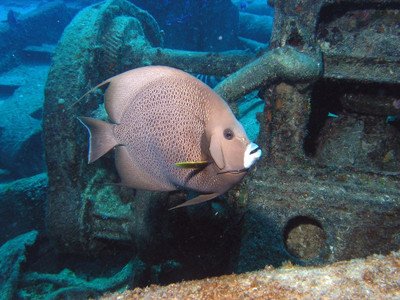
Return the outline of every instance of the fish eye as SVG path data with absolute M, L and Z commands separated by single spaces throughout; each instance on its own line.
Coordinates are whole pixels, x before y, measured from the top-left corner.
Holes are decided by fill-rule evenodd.
M 224 137 L 228 140 L 231 140 L 234 136 L 234 134 L 232 130 L 228 128 L 226 129 L 225 129 L 223 133 Z

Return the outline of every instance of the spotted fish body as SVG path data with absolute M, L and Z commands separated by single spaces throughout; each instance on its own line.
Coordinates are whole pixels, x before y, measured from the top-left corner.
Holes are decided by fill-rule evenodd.
M 194 77 L 182 71 L 168 67 L 152 66 L 131 70 L 111 78 L 100 85 L 110 83 L 105 95 L 105 107 L 112 123 L 109 123 L 81 116 L 80 121 L 88 128 L 90 135 L 89 163 L 94 161 L 115 147 L 116 153 L 115 157 L 116 167 L 121 178 L 121 184 L 138 189 L 161 191 L 171 191 L 179 189 L 190 189 L 203 194 L 179 206 L 202 202 L 216 197 L 225 192 L 242 179 L 251 165 L 260 157 L 261 153 L 257 146 L 249 141 L 243 127 L 236 119 L 227 104 L 210 88 Z M 183 162 L 199 162 L 188 168 L 177 167 Z

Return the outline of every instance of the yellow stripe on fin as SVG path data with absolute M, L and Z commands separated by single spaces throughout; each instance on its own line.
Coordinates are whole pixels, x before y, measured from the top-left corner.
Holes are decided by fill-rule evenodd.
M 211 162 L 207 161 L 197 161 L 193 162 L 185 162 L 175 163 L 174 165 L 180 168 L 187 169 L 200 169 L 205 167 Z

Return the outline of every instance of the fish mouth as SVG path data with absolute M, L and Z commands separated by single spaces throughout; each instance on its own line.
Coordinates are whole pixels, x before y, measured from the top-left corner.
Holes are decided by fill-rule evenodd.
M 261 149 L 258 145 L 254 143 L 251 143 L 247 145 L 244 155 L 244 167 L 248 169 L 249 168 L 260 158 L 262 154 L 262 150 Z
M 244 155 L 244 168 L 240 169 L 232 170 L 226 170 L 218 172 L 217 175 L 229 173 L 230 174 L 237 174 L 245 172 L 247 172 L 254 163 L 261 157 L 262 151 L 260 147 L 256 144 L 254 143 L 250 143 L 246 148 Z
M 255 149 L 251 150 L 249 154 L 251 155 L 256 153 L 256 152 L 260 150 L 261 152 L 261 149 L 258 145 Z
M 233 170 L 229 170 L 218 172 L 217 175 L 229 173 L 232 174 L 237 174 L 241 173 L 246 172 L 250 169 L 248 168 L 241 168 L 243 169 Z

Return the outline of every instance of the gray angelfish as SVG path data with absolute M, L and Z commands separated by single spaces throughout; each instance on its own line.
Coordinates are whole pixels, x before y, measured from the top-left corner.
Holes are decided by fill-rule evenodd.
M 175 207 L 191 205 L 212 199 L 226 192 L 241 180 L 250 168 L 261 156 L 261 149 L 249 140 L 243 127 L 238 121 L 225 101 L 220 98 L 215 92 L 199 80 L 184 72 L 173 68 L 161 66 L 151 66 L 131 70 L 106 80 L 90 91 L 109 83 L 105 96 L 105 108 L 112 123 L 85 117 L 78 118 L 90 133 L 89 163 L 93 162 L 115 147 L 115 164 L 121 179 L 121 185 L 139 189 L 158 191 L 173 191 L 179 189 L 190 189 L 202 194 Z

